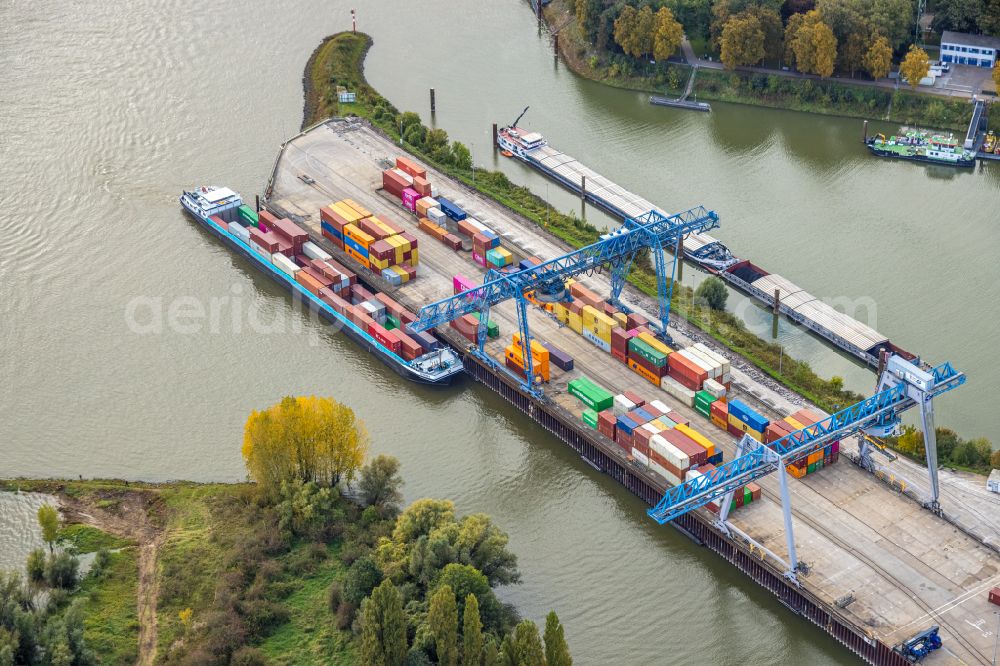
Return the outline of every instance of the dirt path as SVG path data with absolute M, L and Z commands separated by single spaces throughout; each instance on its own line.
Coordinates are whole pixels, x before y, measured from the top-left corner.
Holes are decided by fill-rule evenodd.
M 64 515 L 70 520 L 92 526 L 118 537 L 135 541 L 138 549 L 138 571 L 137 612 L 139 627 L 137 666 L 151 666 L 155 662 L 157 649 L 157 602 L 159 587 L 156 573 L 158 552 L 166 534 L 162 529 L 154 525 L 150 517 L 151 494 L 143 492 L 133 492 L 115 498 L 120 500 L 114 512 L 102 509 L 87 501 L 64 496 L 60 498 Z

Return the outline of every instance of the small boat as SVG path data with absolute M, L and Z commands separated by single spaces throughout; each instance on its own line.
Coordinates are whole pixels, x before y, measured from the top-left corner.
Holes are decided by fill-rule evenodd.
M 507 150 L 501 150 L 501 155 L 505 157 L 513 157 L 513 153 L 511 151 Z
M 872 153 L 881 157 L 968 168 L 975 166 L 975 157 L 973 153 L 960 147 L 953 135 L 934 134 L 921 130 L 902 127 L 898 134 L 887 138 L 881 133 L 865 138 L 865 144 Z

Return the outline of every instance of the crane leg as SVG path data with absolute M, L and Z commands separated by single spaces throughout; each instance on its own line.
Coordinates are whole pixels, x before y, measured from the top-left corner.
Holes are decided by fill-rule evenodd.
M 669 319 L 676 264 L 676 254 L 672 263 L 668 282 L 665 254 L 661 243 L 655 242 L 650 245 L 650 250 L 653 254 L 657 280 L 660 322 L 663 336 L 668 343 L 672 341 L 668 331 Z
M 611 303 L 617 306 L 621 307 L 620 295 L 628 276 L 635 255 L 632 254 L 622 258 L 617 262 L 612 265 L 610 299 Z
M 790 570 L 786 574 L 790 579 L 797 582 L 797 575 L 798 563 L 795 545 L 791 512 L 791 503 L 788 490 L 787 471 L 784 462 L 779 459 L 778 464 L 778 472 L 779 476 L 784 523 Z
M 924 506 L 936 512 L 940 511 L 939 496 L 938 462 L 937 455 L 933 405 L 930 396 L 923 396 L 920 405 L 921 421 L 923 432 L 926 456 L 930 485 L 930 496 Z
M 534 381 L 533 364 L 533 360 L 531 352 L 531 338 L 529 333 L 528 318 L 528 301 L 522 293 L 515 298 L 522 349 L 522 354 L 527 385 L 528 390 L 533 393 L 537 392 Z
M 490 303 L 485 300 L 481 302 L 479 313 L 479 324 L 477 328 L 477 341 L 478 349 L 481 354 L 485 354 L 484 349 L 488 331 L 488 326 L 490 311 Z

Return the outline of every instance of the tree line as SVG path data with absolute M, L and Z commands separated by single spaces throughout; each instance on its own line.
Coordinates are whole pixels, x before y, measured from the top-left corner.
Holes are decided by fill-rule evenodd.
M 837 74 L 854 77 L 863 72 L 875 80 L 889 75 L 894 55 L 901 58 L 901 76 L 914 86 L 927 74 L 929 63 L 926 53 L 912 44 L 917 21 L 915 0 L 624 0 L 575 0 L 576 23 L 583 38 L 600 50 L 616 51 L 635 59 L 665 60 L 677 52 L 684 34 L 693 40 L 707 40 L 727 68 L 762 65 L 786 67 L 825 78 Z M 1000 34 L 1000 0 L 941 0 L 936 7 L 935 28 Z

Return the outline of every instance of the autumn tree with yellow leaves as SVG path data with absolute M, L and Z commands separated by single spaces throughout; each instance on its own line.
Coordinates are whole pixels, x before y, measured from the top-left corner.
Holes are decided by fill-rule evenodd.
M 343 479 L 350 480 L 363 463 L 369 444 L 369 435 L 363 422 L 355 417 L 353 410 L 331 398 L 303 396 L 285 398 L 279 403 L 263 411 L 253 411 L 246 422 L 242 452 L 250 476 L 267 493 L 274 494 L 278 492 L 283 482 L 298 480 L 324 486 L 334 486 Z
M 668 7 L 661 7 L 654 16 L 654 27 L 652 43 L 653 56 L 657 60 L 666 60 L 676 52 L 680 46 L 683 39 L 683 27 L 675 18 L 673 13 Z
M 891 68 L 892 62 L 892 50 L 887 38 L 883 36 L 879 36 L 872 44 L 868 50 L 864 58 L 864 65 L 869 74 L 875 79 L 883 78 L 887 76 Z
M 920 80 L 927 76 L 929 71 L 929 59 L 927 53 L 922 49 L 913 45 L 910 49 L 900 65 L 900 75 L 910 86 L 915 87 L 919 84 Z
M 837 58 L 837 39 L 831 29 L 823 20 L 821 13 L 815 9 L 804 13 L 794 14 L 789 18 L 785 32 L 786 60 L 793 61 L 798 71 L 805 73 L 813 73 L 825 78 L 833 73 Z

